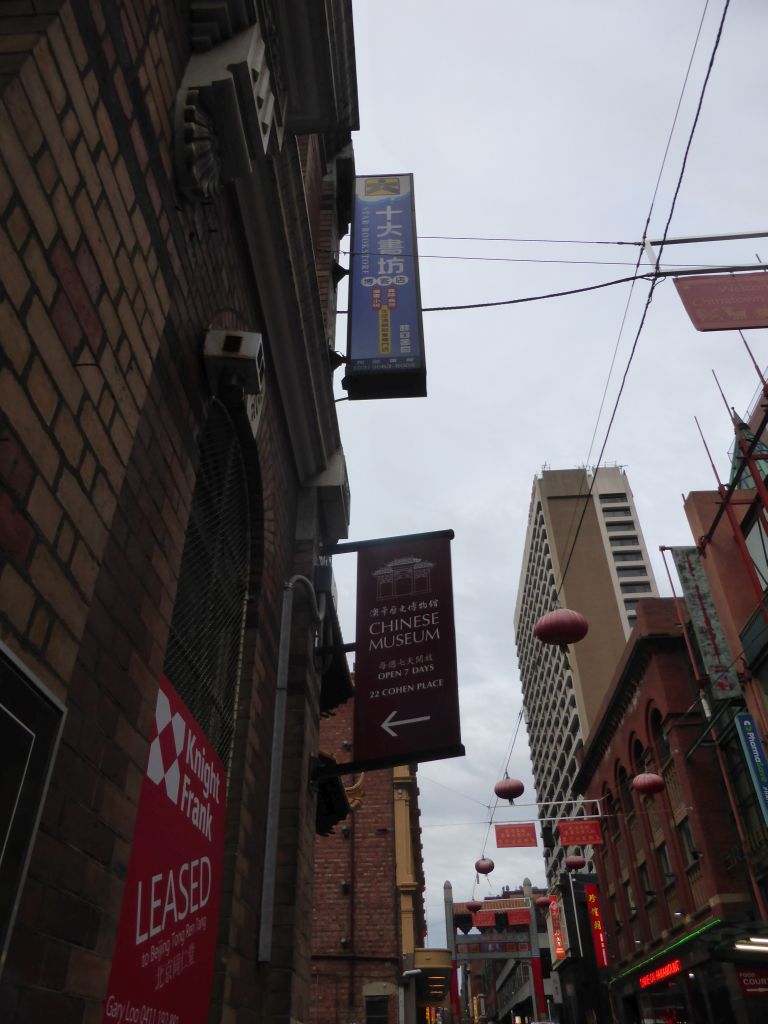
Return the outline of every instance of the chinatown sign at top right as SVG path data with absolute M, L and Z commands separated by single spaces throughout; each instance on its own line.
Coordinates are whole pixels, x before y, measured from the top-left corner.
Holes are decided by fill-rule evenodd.
M 768 272 L 759 271 L 751 273 L 706 275 L 678 277 L 674 278 L 675 286 L 694 327 L 700 331 L 714 331 L 764 328 L 768 327 Z

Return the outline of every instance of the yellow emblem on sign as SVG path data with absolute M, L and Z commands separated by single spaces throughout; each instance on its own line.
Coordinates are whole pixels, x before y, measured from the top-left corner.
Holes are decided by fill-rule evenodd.
M 383 176 L 379 177 L 371 177 L 365 179 L 365 196 L 377 196 L 400 195 L 400 180 L 399 176 Z

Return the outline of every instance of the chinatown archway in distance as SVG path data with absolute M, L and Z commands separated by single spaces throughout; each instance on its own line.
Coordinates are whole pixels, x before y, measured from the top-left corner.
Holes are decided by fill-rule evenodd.
M 357 553 L 356 643 L 349 648 L 355 651 L 354 741 L 352 762 L 322 768 L 323 773 L 377 768 L 465 755 L 461 744 L 450 543 L 454 535 L 451 530 L 341 544 L 325 551 L 329 554 Z

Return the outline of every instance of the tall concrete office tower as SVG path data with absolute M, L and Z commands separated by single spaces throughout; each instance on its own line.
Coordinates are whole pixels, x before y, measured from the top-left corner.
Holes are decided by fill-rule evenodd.
M 633 625 L 639 598 L 659 596 L 625 471 L 614 466 L 595 469 L 545 470 L 534 480 L 515 613 L 515 633 L 531 755 L 540 819 L 585 813 L 571 786 L 577 770 L 577 755 L 591 729 Z M 533 633 L 538 618 L 558 605 L 578 611 L 587 618 L 590 628 L 585 639 L 564 649 L 541 643 Z M 565 851 L 558 847 L 546 853 L 548 878 L 553 879 L 562 868 Z

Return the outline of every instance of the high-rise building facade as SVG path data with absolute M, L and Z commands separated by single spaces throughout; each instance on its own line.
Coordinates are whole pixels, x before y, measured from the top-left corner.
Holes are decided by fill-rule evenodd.
M 638 600 L 658 593 L 628 479 L 620 467 L 601 467 L 597 469 L 544 470 L 534 481 L 514 622 L 530 748 L 540 819 L 552 819 L 582 813 L 578 800 L 574 801 L 572 784 L 577 772 L 577 754 L 589 734 L 634 622 Z M 541 616 L 559 605 L 582 613 L 591 625 L 586 638 L 567 648 L 542 644 L 534 635 L 534 627 Z M 551 882 L 562 869 L 566 850 L 547 848 L 547 875 Z

